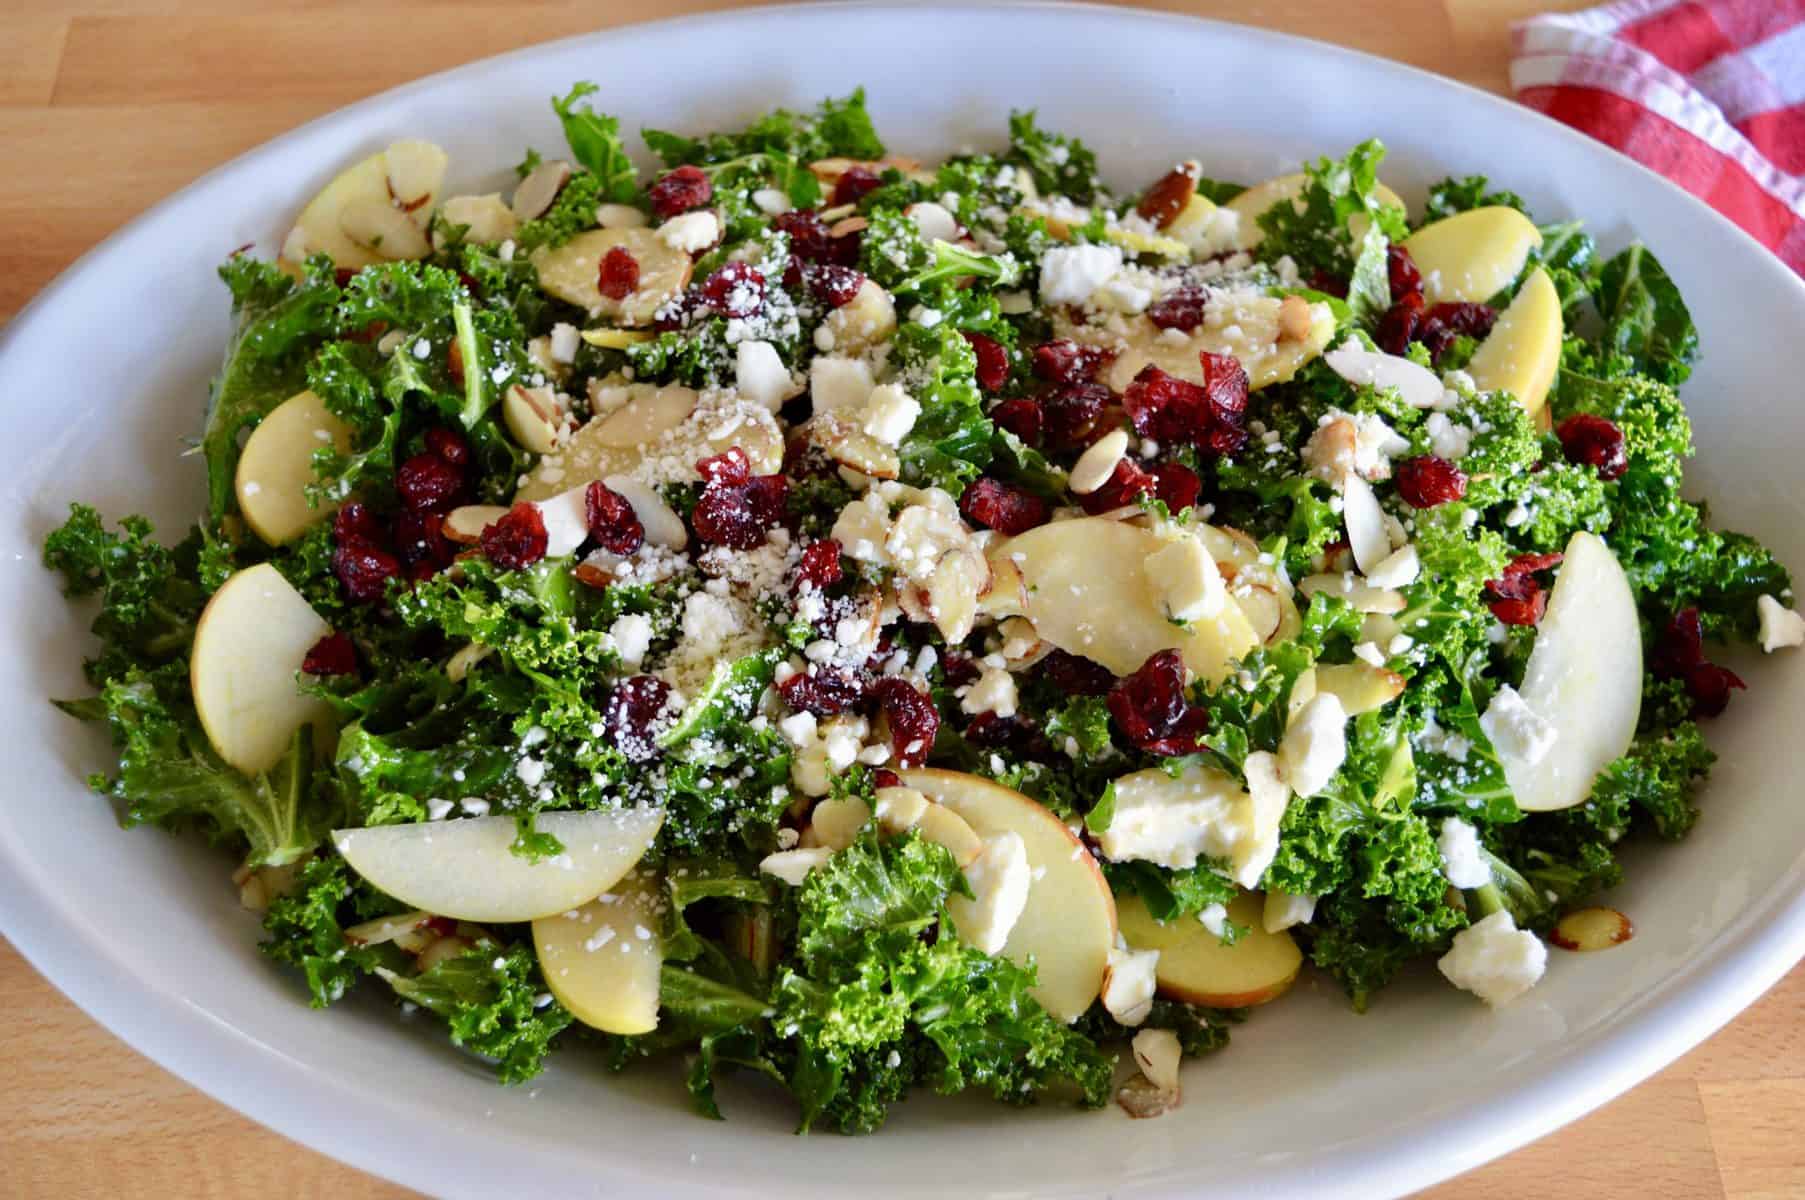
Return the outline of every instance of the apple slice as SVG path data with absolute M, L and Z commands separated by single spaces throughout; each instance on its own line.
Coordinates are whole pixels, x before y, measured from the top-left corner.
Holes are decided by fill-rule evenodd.
M 781 469 L 785 442 L 774 417 L 764 410 L 721 404 L 731 393 L 712 393 L 709 401 L 692 389 L 676 385 L 631 384 L 620 389 L 624 399 L 601 388 L 604 412 L 581 427 L 555 452 L 555 470 L 534 470 L 515 498 L 537 502 L 592 481 L 633 474 L 647 458 L 676 460 L 689 480 L 697 479 L 692 464 L 736 445 L 747 454 L 753 474 L 769 474 Z M 607 400 L 615 400 L 615 407 L 606 408 Z
M 1258 246 L 1265 236 L 1258 223 L 1258 217 L 1281 200 L 1293 200 L 1303 192 L 1307 181 L 1305 175 L 1300 172 L 1277 177 L 1246 189 L 1224 206 L 1238 215 L 1235 249 L 1250 250 Z M 1377 196 L 1383 204 L 1400 208 L 1405 207 L 1400 197 L 1381 182 L 1375 188 Z M 1349 232 L 1356 239 L 1363 237 L 1370 220 L 1363 213 L 1349 219 Z
M 327 253 L 339 268 L 356 269 L 400 257 L 392 245 L 381 251 L 355 240 L 353 229 L 369 232 L 379 210 L 390 209 L 407 219 L 414 235 L 401 234 L 407 249 L 417 249 L 425 241 L 418 232 L 430 215 L 444 167 L 444 152 L 430 143 L 408 140 L 360 160 L 333 178 L 303 209 L 294 226 L 300 231 L 303 253 Z M 391 192 L 391 172 L 402 188 L 418 193 L 400 199 Z M 345 227 L 347 213 L 351 218 L 352 230 Z
M 303 390 L 272 409 L 253 430 L 243 448 L 236 470 L 235 487 L 240 510 L 250 528 L 269 545 L 283 545 L 338 509 L 337 501 L 311 505 L 305 489 L 315 480 L 311 458 L 316 450 L 329 447 L 346 454 L 351 448 L 351 431 L 312 390 Z
M 1018 577 L 1022 613 L 1046 642 L 1101 663 L 1117 675 L 1131 674 L 1157 651 L 1178 648 L 1191 671 L 1210 682 L 1224 678 L 1232 661 L 1258 644 L 1255 632 L 1239 605 L 1225 605 L 1217 615 L 1183 627 L 1168 621 L 1144 566 L 1148 556 L 1164 548 L 1166 542 L 1150 530 L 1120 521 L 1093 517 L 1047 524 L 993 544 L 986 553 L 992 564 L 1008 564 Z
M 1011 831 L 1021 836 L 1034 877 L 1023 912 L 1011 930 L 1001 953 L 1020 964 L 1033 959 L 1039 975 L 1032 995 L 1055 1018 L 1069 1023 L 1084 1013 L 1100 994 L 1108 954 L 1116 935 L 1115 903 L 1094 858 L 1067 826 L 1042 805 L 1020 793 L 970 774 L 934 769 L 900 771 L 904 782 L 959 816 L 983 839 Z
M 1570 539 L 1519 690 L 1528 709 L 1558 730 L 1556 740 L 1536 762 L 1527 762 L 1500 746 L 1496 747 L 1508 782 L 1520 808 L 1534 812 L 1564 809 L 1585 802 L 1599 773 L 1629 750 L 1637 727 L 1642 696 L 1643 658 L 1638 612 L 1628 580 L 1607 544 L 1595 535 L 1579 531 Z
M 1484 302 L 1511 284 L 1520 274 L 1530 252 L 1542 244 L 1542 234 L 1531 220 L 1515 208 L 1499 205 L 1471 209 L 1425 225 L 1402 242 L 1423 277 L 1424 300 L 1430 304 L 1445 302 Z
M 334 831 L 333 842 L 346 861 L 376 888 L 406 904 L 446 917 L 477 922 L 520 922 L 538 920 L 587 903 L 616 884 L 640 861 L 662 824 L 663 810 L 642 808 L 539 813 L 536 828 L 560 839 L 566 850 L 555 858 L 533 862 L 510 851 L 516 835 L 515 818 L 504 815 Z
M 1545 270 L 1539 267 L 1529 274 L 1510 304 L 1475 351 L 1467 369 L 1481 391 L 1509 391 L 1533 418 L 1541 415 L 1560 360 L 1564 328 L 1559 293 Z
M 1159 994 L 1187 1003 L 1218 1008 L 1242 1008 L 1265 1004 L 1283 994 L 1297 978 L 1303 956 L 1289 932 L 1266 932 L 1262 897 L 1259 893 L 1243 892 L 1227 905 L 1228 921 L 1247 929 L 1232 945 L 1226 945 L 1195 917 L 1181 917 L 1163 925 L 1152 917 L 1138 893 L 1117 899 L 1122 936 L 1136 950 L 1156 949 L 1161 953 L 1155 971 Z
M 657 909 L 661 898 L 658 880 L 635 874 L 608 893 L 577 908 L 532 921 L 532 932 L 540 968 L 549 990 L 579 1021 L 603 1032 L 620 1035 L 641 1035 L 655 1030 L 658 1020 L 663 945 L 657 931 L 662 921 Z
M 665 243 L 654 230 L 643 228 L 612 228 L 581 233 L 558 247 L 536 251 L 531 258 L 544 291 L 597 315 L 628 325 L 648 325 L 664 302 L 688 285 L 694 265 L 689 255 Z M 604 296 L 599 289 L 599 268 L 604 257 L 615 248 L 625 249 L 638 265 L 637 286 L 623 298 Z
M 190 659 L 191 688 L 201 725 L 222 760 L 250 776 L 271 768 L 282 758 L 296 730 L 309 721 L 330 728 L 332 709 L 324 701 L 301 692 L 296 679 L 308 650 L 332 631 L 274 566 L 264 563 L 234 573 L 209 600 L 197 623 Z
M 1314 691 L 1337 695 L 1345 712 L 1350 717 L 1380 708 L 1403 693 L 1406 681 L 1398 674 L 1362 661 L 1343 664 L 1319 664 L 1315 669 Z

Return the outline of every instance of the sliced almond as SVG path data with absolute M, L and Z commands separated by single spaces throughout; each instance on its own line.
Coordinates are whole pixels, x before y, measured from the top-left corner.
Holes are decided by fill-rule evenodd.
M 864 432 L 859 416 L 843 411 L 831 411 L 811 418 L 804 427 L 810 442 L 822 450 L 837 463 L 875 479 L 896 479 L 900 474 L 900 458 L 893 448 Z
M 603 448 L 630 448 L 642 446 L 678 427 L 695 412 L 700 396 L 694 389 L 676 385 L 631 384 L 620 390 L 627 396 L 625 402 L 614 406 L 593 428 L 586 428 L 585 434 Z M 603 408 L 612 397 L 603 397 Z
M 1634 928 L 1629 918 L 1617 910 L 1606 907 L 1589 907 L 1568 913 L 1559 920 L 1548 939 L 1556 945 L 1571 951 L 1588 952 L 1606 949 L 1623 943 L 1633 938 Z
M 424 233 L 406 212 L 390 203 L 367 197 L 351 201 L 339 213 L 339 226 L 344 235 L 360 247 L 384 259 L 397 261 L 424 258 L 430 251 L 430 246 Z
M 443 182 L 448 160 L 445 150 L 432 143 L 416 139 L 403 139 L 388 146 L 384 153 L 388 191 L 397 207 L 409 214 L 416 226 L 424 227 L 430 219 L 433 202 Z
M 829 237 L 838 238 L 862 231 L 869 227 L 869 222 L 866 217 L 853 215 L 842 218 L 829 227 L 828 231 Z
M 1229 593 L 1246 618 L 1260 644 L 1268 644 L 1277 638 L 1284 627 L 1284 607 L 1275 588 L 1263 582 L 1241 581 Z
M 1129 445 L 1129 436 L 1125 431 L 1118 429 L 1107 433 L 1089 446 L 1079 457 L 1068 476 L 1068 485 L 1073 494 L 1088 495 L 1100 489 L 1110 478 L 1126 453 Z
M 1180 1093 L 1164 1091 L 1143 1076 L 1137 1076 L 1128 1080 L 1116 1093 L 1116 1103 L 1133 1119 L 1148 1119 L 1158 1117 L 1177 1107 L 1181 1098 Z
M 1359 474 L 1349 473 L 1342 478 L 1343 514 L 1351 550 L 1357 566 L 1363 572 L 1370 572 L 1392 553 L 1391 540 L 1385 524 L 1385 516 L 1369 484 Z
M 426 928 L 433 917 L 425 911 L 411 911 L 403 913 L 380 917 L 355 925 L 343 931 L 344 940 L 349 944 L 358 947 L 376 946 L 394 943 L 410 953 L 420 953 L 437 935 Z
M 874 796 L 876 802 L 875 815 L 883 832 L 892 835 L 898 834 L 915 826 L 930 804 L 925 795 L 916 789 L 904 786 L 892 786 L 875 789 Z
M 819 802 L 812 811 L 809 828 L 813 833 L 816 844 L 838 851 L 852 845 L 861 830 L 872 820 L 872 810 L 863 799 L 855 796 L 838 799 L 826 799 Z
M 534 220 L 548 211 L 573 173 L 570 163 L 560 160 L 550 160 L 539 163 L 517 186 L 510 204 L 514 217 L 523 222 Z
M 509 511 L 505 507 L 490 505 L 468 505 L 453 509 L 445 516 L 440 529 L 447 539 L 456 543 L 468 545 L 479 541 L 482 531 L 502 518 Z
M 1143 1029 L 1135 1034 L 1131 1046 L 1134 1059 L 1144 1078 L 1163 1091 L 1177 1093 L 1179 1089 L 1179 1070 L 1182 1059 L 1182 1047 L 1175 1032 L 1164 1029 Z
M 444 961 L 461 956 L 476 947 L 470 939 L 457 935 L 435 938 L 419 954 L 416 960 L 417 970 L 424 972 Z
M 978 596 L 988 587 L 990 568 L 984 555 L 974 547 L 963 547 L 949 551 L 942 557 L 927 584 L 928 608 L 935 625 L 949 645 L 961 642 L 971 633 L 978 610 Z
M 503 399 L 503 419 L 509 431 L 520 445 L 528 450 L 541 455 L 552 453 L 569 431 L 569 417 L 551 388 L 543 386 L 530 388 L 517 384 L 509 388 Z
M 821 326 L 831 333 L 835 352 L 842 355 L 855 354 L 867 347 L 883 342 L 893 335 L 898 325 L 894 301 L 888 292 L 872 279 L 863 279 L 851 301 L 829 313 Z
M 1407 608 L 1407 600 L 1403 593 L 1393 589 L 1375 587 L 1348 573 L 1308 575 L 1299 584 L 1299 591 L 1309 598 L 1321 592 L 1346 600 L 1355 610 L 1362 613 L 1395 614 Z
M 596 347 L 608 349 L 624 349 L 630 346 L 653 340 L 657 336 L 654 332 L 647 330 L 635 330 L 611 328 L 596 328 L 583 331 L 581 335 L 583 341 Z

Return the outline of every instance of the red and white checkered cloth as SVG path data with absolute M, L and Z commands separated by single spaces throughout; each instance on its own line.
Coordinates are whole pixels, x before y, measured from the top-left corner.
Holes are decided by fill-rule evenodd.
M 1805 276 L 1805 0 L 1623 0 L 1576 13 L 1541 15 L 1514 26 L 1511 82 L 1519 100 L 1616 148 L 1696 194 L 1772 250 L 1793 270 Z

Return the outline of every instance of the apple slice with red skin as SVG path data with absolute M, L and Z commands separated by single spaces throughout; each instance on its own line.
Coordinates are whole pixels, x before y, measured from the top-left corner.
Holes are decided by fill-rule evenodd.
M 1158 994 L 1187 1003 L 1219 1008 L 1243 1008 L 1267 1003 L 1286 992 L 1301 969 L 1302 954 L 1289 932 L 1268 933 L 1264 927 L 1262 895 L 1244 891 L 1227 905 L 1227 920 L 1247 930 L 1232 944 L 1226 944 L 1194 916 L 1180 917 L 1163 924 L 1155 920 L 1138 894 L 1121 898 L 1116 902 L 1123 936 L 1133 950 L 1160 950 L 1156 971 Z

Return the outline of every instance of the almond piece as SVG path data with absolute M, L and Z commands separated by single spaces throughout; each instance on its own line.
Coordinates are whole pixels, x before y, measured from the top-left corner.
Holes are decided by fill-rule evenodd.
M 534 220 L 549 210 L 559 193 L 573 174 L 570 163 L 560 160 L 543 161 L 521 181 L 513 195 L 510 206 L 515 217 L 522 222 Z
M 1161 229 L 1167 228 L 1189 202 L 1196 189 L 1196 179 L 1201 167 L 1195 161 L 1180 164 L 1154 183 L 1140 200 L 1136 210 L 1139 215 Z
M 466 545 L 478 543 L 483 530 L 500 519 L 509 510 L 504 507 L 491 505 L 467 505 L 453 509 L 446 516 L 441 526 L 441 533 L 450 541 Z
M 1606 949 L 1630 940 L 1634 933 L 1633 924 L 1627 916 L 1612 908 L 1598 906 L 1576 910 L 1563 916 L 1549 935 L 1549 940 L 1564 949 L 1579 952 L 1589 952 Z
M 543 455 L 553 452 L 564 438 L 569 421 L 551 388 L 545 386 L 530 388 L 516 384 L 504 395 L 503 408 L 504 423 L 519 444 L 532 452 Z
M 1278 329 L 1277 342 L 1293 342 L 1302 341 L 1309 336 L 1312 325 L 1312 318 L 1308 302 L 1302 296 L 1288 295 L 1281 300 L 1278 312 Z

